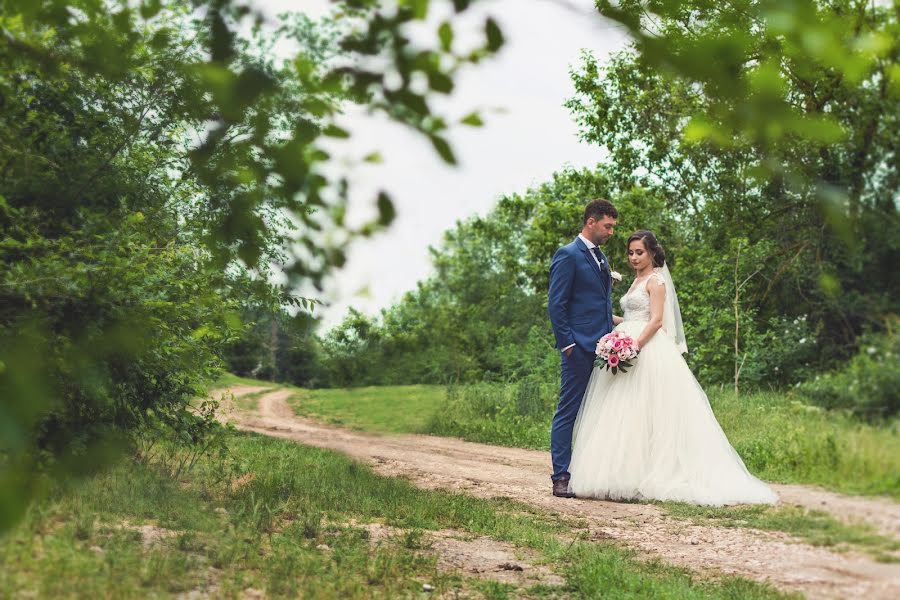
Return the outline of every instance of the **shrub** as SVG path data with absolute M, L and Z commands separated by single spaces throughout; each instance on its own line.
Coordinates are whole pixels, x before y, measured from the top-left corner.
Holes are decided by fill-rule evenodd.
M 828 409 L 846 409 L 859 416 L 870 420 L 894 417 L 900 410 L 900 337 L 891 328 L 885 333 L 864 335 L 859 351 L 840 368 L 802 384 L 798 389 L 812 402 Z

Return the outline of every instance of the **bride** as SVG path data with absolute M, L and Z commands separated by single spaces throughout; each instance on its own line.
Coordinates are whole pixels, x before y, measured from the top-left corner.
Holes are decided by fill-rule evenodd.
M 594 368 L 575 423 L 570 485 L 575 496 L 617 500 L 630 499 L 670 500 L 705 505 L 721 505 L 747 503 L 775 503 L 778 498 L 770 487 L 750 474 L 718 424 L 706 396 L 681 355 L 687 351 L 675 289 L 664 259 L 664 252 L 651 231 L 638 231 L 628 239 L 628 257 L 635 274 L 634 284 L 620 300 L 625 317 L 614 317 L 615 330 L 624 332 L 636 340 L 641 353 L 627 372 L 615 374 L 600 367 Z

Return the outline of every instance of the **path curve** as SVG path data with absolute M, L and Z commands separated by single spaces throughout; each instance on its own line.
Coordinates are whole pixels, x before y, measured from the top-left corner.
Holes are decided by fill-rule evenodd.
M 587 527 L 572 533 L 596 539 L 611 540 L 631 547 L 641 553 L 699 572 L 731 574 L 767 582 L 784 591 L 802 592 L 810 598 L 900 598 L 900 565 L 880 563 L 860 554 L 835 552 L 801 543 L 781 532 L 767 532 L 743 528 L 718 528 L 669 518 L 658 505 L 578 499 L 560 500 L 549 495 L 549 456 L 544 452 L 479 444 L 456 439 L 422 435 L 378 435 L 346 430 L 297 417 L 287 403 L 291 390 L 277 390 L 260 397 L 256 411 L 243 411 L 230 407 L 222 417 L 241 429 L 341 452 L 370 464 L 379 475 L 408 477 L 411 483 L 424 489 L 448 489 L 486 498 L 505 497 L 582 520 Z M 801 486 L 776 486 L 784 501 L 825 510 L 836 507 L 843 512 L 861 510 L 889 534 L 897 532 L 897 507 L 886 500 L 882 511 L 868 501 Z M 244 390 L 230 390 L 236 397 Z

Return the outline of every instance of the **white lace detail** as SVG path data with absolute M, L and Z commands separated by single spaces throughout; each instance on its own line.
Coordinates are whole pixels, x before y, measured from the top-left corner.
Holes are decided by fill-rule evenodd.
M 627 292 L 620 300 L 620 304 L 623 310 L 625 321 L 649 321 L 651 316 L 650 307 L 650 296 L 647 290 L 647 284 L 651 278 L 655 279 L 658 283 L 664 285 L 666 280 L 657 272 L 655 271 Z

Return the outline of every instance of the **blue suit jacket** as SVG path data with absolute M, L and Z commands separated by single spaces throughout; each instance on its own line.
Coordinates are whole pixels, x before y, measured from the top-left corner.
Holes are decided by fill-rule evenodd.
M 604 256 L 605 270 L 599 268 L 591 252 L 579 237 L 573 242 L 559 249 L 555 254 L 551 263 L 548 300 L 548 312 L 556 340 L 556 347 L 561 349 L 574 343 L 586 351 L 594 353 L 597 341 L 612 330 L 612 303 L 611 292 L 612 282 L 607 261 Z

